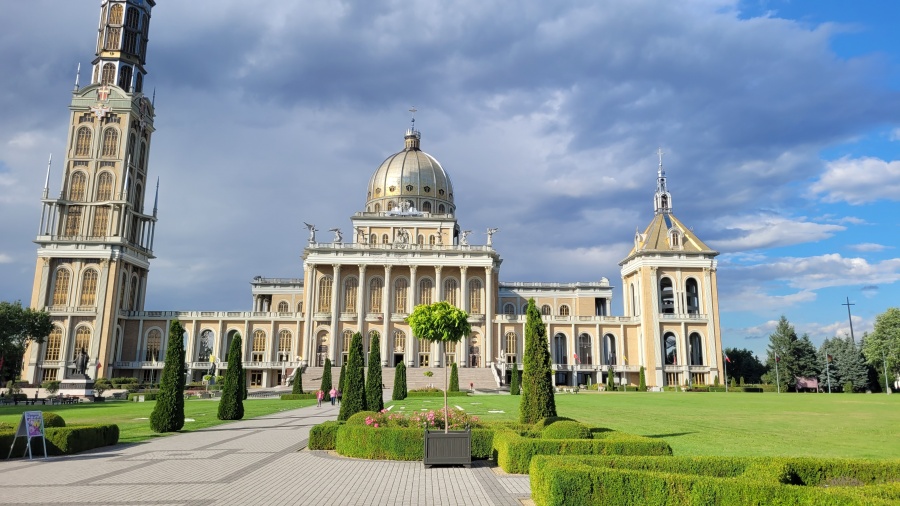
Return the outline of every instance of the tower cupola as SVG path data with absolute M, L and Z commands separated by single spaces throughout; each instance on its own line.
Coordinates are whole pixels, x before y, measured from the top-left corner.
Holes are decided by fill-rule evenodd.
M 657 182 L 657 187 L 654 199 L 654 208 L 655 214 L 670 214 L 672 209 L 672 198 L 667 189 L 665 172 L 662 163 L 662 157 L 663 153 L 660 148 L 657 153 L 659 157 L 659 162 Z
M 101 4 L 101 14 L 99 24 L 96 51 L 93 65 L 92 84 L 115 85 L 127 92 L 143 92 L 143 81 L 146 74 L 145 63 L 150 16 L 150 11 L 155 5 L 155 0 L 103 0 Z

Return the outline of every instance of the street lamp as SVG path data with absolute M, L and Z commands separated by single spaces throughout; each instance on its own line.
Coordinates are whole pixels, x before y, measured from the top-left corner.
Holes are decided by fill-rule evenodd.
M 279 352 L 279 357 L 282 364 L 282 386 L 286 386 L 287 382 L 286 377 L 286 362 L 288 358 L 289 353 L 285 352 Z

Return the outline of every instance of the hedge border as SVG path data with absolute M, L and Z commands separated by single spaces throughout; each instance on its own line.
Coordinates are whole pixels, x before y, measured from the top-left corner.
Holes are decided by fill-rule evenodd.
M 297 400 L 316 399 L 316 393 L 304 393 L 302 394 L 283 394 L 280 396 L 280 400 Z
M 104 446 L 115 445 L 119 439 L 119 427 L 114 424 L 103 425 L 55 427 L 45 428 L 46 441 L 48 455 L 68 455 Z M 21 456 L 26 450 L 24 437 L 16 438 L 15 431 L 0 433 L 0 448 L 9 448 L 15 439 L 15 446 L 12 451 L 13 456 Z M 39 438 L 32 438 L 32 455 L 39 455 L 43 453 L 43 445 Z
M 445 394 L 441 391 L 437 392 L 429 392 L 407 391 L 407 398 L 416 397 L 439 398 L 443 398 Z M 447 397 L 468 397 L 468 392 L 464 391 L 452 391 L 447 393 Z

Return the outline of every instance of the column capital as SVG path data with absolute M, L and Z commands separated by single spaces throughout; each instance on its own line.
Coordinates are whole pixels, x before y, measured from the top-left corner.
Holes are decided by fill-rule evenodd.
M 485 269 L 486 274 L 489 275 L 491 274 L 494 269 L 493 266 L 486 266 Z
M 460 266 L 461 273 L 466 273 L 468 268 L 468 266 L 462 265 L 464 266 Z
M 443 266 L 442 266 L 439 265 L 434 267 L 436 272 L 437 273 L 441 273 Z

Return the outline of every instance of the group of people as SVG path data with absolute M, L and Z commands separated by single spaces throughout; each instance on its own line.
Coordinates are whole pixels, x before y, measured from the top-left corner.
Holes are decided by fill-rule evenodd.
M 339 405 L 342 395 L 340 391 L 333 387 L 332 387 L 328 394 L 330 399 L 331 405 L 335 406 L 337 401 Z M 321 407 L 323 401 L 325 397 L 325 392 L 321 389 L 316 392 L 317 407 Z

